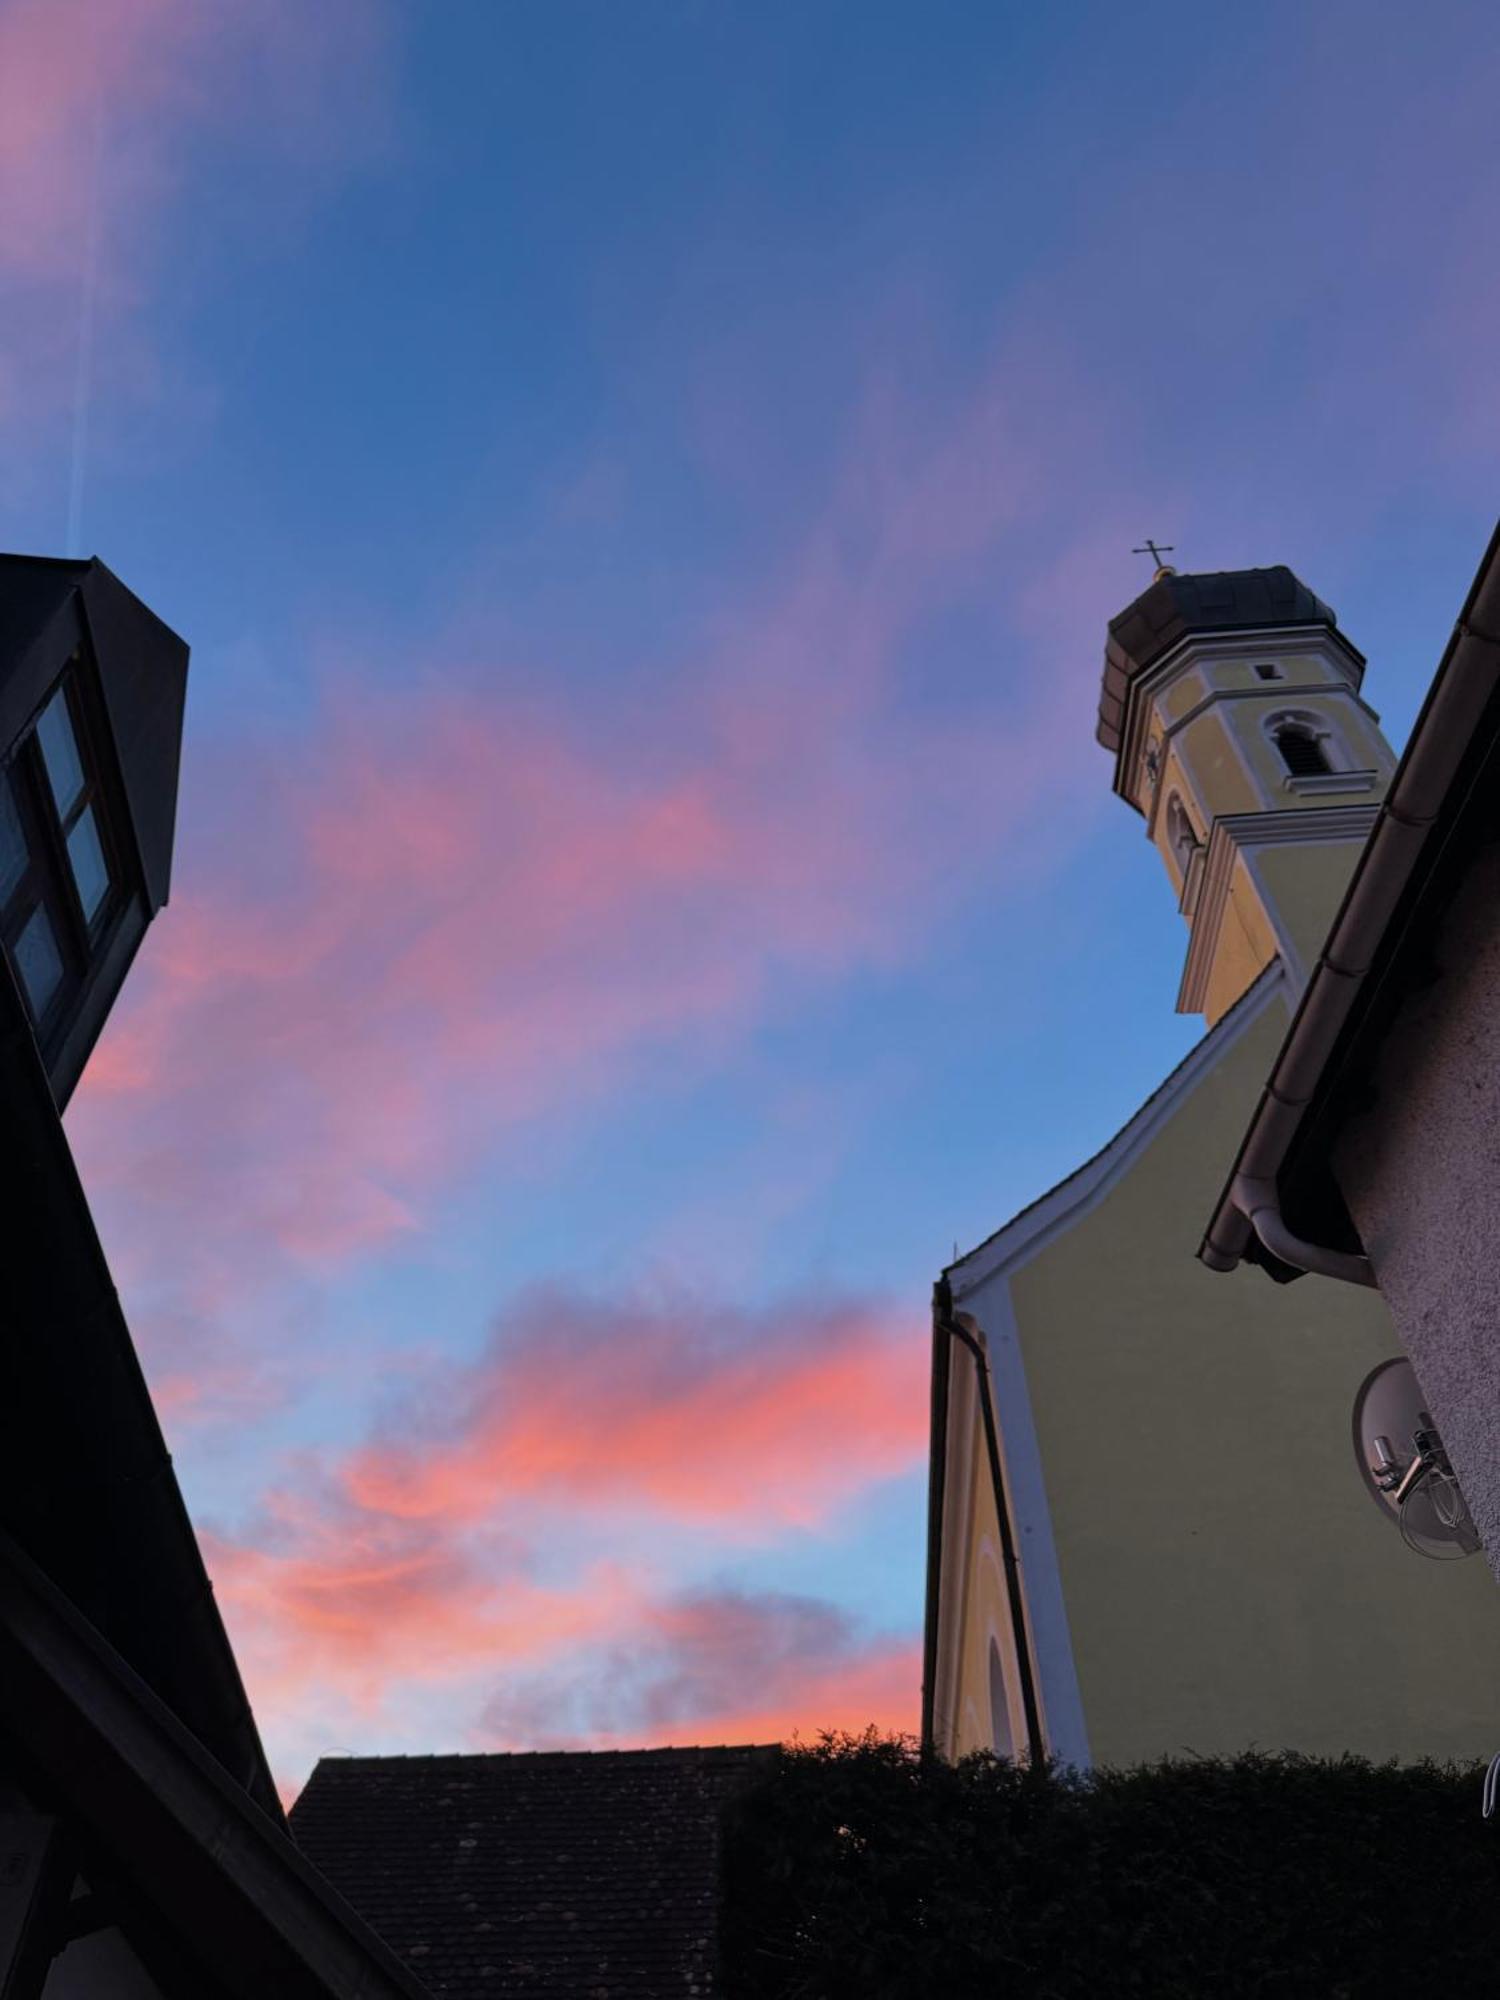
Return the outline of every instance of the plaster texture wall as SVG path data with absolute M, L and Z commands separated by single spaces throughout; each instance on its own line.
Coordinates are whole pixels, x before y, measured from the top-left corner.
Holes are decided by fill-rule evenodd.
M 1371 1111 L 1347 1127 L 1334 1164 L 1401 1339 L 1444 1439 L 1495 1575 L 1500 1577 L 1500 848 L 1481 850 L 1439 933 L 1436 952 L 1443 976 L 1408 999 L 1398 1013 L 1377 1070 L 1378 1097 Z
M 1253 866 L 1286 940 L 1299 962 L 1299 971 L 1304 978 L 1315 965 L 1364 844 L 1363 837 L 1349 840 L 1304 841 L 1284 846 L 1260 845 L 1253 850 Z M 1381 795 L 1378 791 L 1364 794 L 1357 803 L 1371 803 Z M 1336 802 L 1324 797 L 1319 803 L 1326 805 Z
M 1182 726 L 1173 744 L 1199 818 L 1204 822 L 1222 814 L 1258 810 L 1263 803 L 1223 709 L 1217 705 L 1205 709 Z
M 1257 886 L 1242 855 L 1235 860 L 1230 889 L 1222 910 L 1203 1011 L 1209 1024 L 1214 1025 L 1247 991 L 1253 982 L 1278 955 L 1278 939 Z
M 1362 1487 L 1350 1443 L 1350 1409 L 1363 1376 L 1400 1346 L 1379 1295 L 1312 1277 L 1283 1289 L 1249 1268 L 1226 1278 L 1206 1271 L 1193 1256 L 1205 1215 L 1287 1025 L 1284 989 L 1271 1003 L 1232 1016 L 1206 1040 L 1207 1059 L 1125 1128 L 1106 1171 L 1082 1170 L 1071 1208 L 1066 1185 L 1037 1206 L 1045 1227 L 1024 1216 L 953 1272 L 955 1298 L 983 1325 L 995 1354 L 1012 1342 L 1024 1392 L 997 1383 L 1028 1606 L 1050 1709 L 1071 1666 L 1090 1759 L 1103 1763 L 1260 1747 L 1405 1758 L 1488 1755 L 1500 1742 L 1500 1599 L 1479 1563 L 1429 1564 L 1407 1551 Z M 973 1546 L 958 1552 L 977 1602 L 983 1586 Z M 1045 1589 L 1056 1586 L 1062 1615 L 1047 1613 Z M 1029 1458 L 1038 1469 L 1034 1490 L 1021 1479 Z

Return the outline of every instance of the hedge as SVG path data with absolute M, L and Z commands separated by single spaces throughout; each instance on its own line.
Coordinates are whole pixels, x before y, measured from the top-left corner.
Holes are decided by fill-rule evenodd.
M 1405 1991 L 1457 1997 L 1500 1994 L 1500 1821 L 1480 1817 L 1482 1767 L 1374 1765 L 1362 1759 L 1264 1755 L 1177 1761 L 1085 1776 L 1027 1769 L 984 1754 L 954 1765 L 922 1762 L 911 1740 L 868 1734 L 788 1750 L 739 1802 L 726 1826 L 721 1978 L 729 2000 L 951 2000 L 1133 1995 L 1389 2000 Z

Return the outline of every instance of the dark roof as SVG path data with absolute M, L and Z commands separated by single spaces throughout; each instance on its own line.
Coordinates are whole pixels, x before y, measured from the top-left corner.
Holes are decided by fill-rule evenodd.
M 469 1996 L 594 1996 L 602 2000 L 644 2000 L 712 1990 L 718 1890 L 720 1821 L 725 1804 L 775 1758 L 776 1749 L 747 1747 L 322 1759 L 292 1811 L 292 1832 L 306 1855 L 439 2000 L 469 2000 Z
M 0 1767 L 33 1811 L 61 1816 L 71 1854 L 107 1921 L 116 1921 L 152 1975 L 151 1991 L 170 2000 L 422 2000 L 426 1989 L 354 1913 L 296 1847 L 283 1824 L 262 1812 L 61 1591 L 4 1534 L 0 1535 Z M 81 1972 L 76 1986 L 65 1961 L 61 1980 L 69 1992 L 98 1991 Z
M 95 557 L 84 562 L 0 553 L 0 658 L 6 662 L 6 683 L 0 694 L 0 742 L 10 743 L 51 686 L 77 640 L 80 621 L 94 653 L 151 912 L 165 904 L 169 890 L 189 652 L 186 645 Z
M 231 1649 L 13 973 L 0 954 L 0 1184 L 0 1259 L 6 1271 L 4 1337 L 0 1342 L 0 1531 L 6 1532 L 267 1813 L 279 1821 L 280 1807 Z
M 1336 614 L 1283 564 L 1268 568 L 1195 574 L 1167 571 L 1109 624 L 1097 732 L 1098 741 L 1113 752 L 1120 748 L 1130 684 L 1190 633 L 1314 626 L 1337 630 Z M 1363 655 L 1342 639 L 1358 673 L 1363 673 Z

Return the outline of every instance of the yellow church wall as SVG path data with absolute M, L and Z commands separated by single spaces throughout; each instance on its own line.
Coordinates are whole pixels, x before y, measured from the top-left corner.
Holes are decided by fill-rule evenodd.
M 1204 711 L 1181 729 L 1173 743 L 1174 760 L 1183 766 L 1181 782 L 1185 783 L 1201 818 L 1261 809 L 1262 802 L 1218 706 Z
M 1302 962 L 1303 973 L 1310 972 L 1319 955 L 1363 845 L 1361 840 L 1260 847 L 1254 851 L 1254 866 L 1266 893 Z
M 964 1588 L 956 1691 L 945 1744 L 946 1753 L 955 1758 L 990 1747 L 1024 1749 L 1027 1734 L 1018 1694 L 1016 1655 L 1002 1561 L 1002 1542 L 986 1456 L 987 1446 L 977 1400 L 970 1394 L 961 1398 L 968 1435 L 965 1444 L 978 1475 L 973 1479 L 962 1541 Z M 994 1728 L 990 1648 L 997 1646 L 1004 1669 L 1006 1688 L 1004 1734 Z M 958 1364 L 968 1371 L 967 1356 Z
M 1184 672 L 1166 688 L 1160 699 L 1159 710 L 1169 722 L 1178 720 L 1204 699 L 1209 689 L 1201 671 L 1194 669 Z
M 1409 1553 L 1366 1495 L 1353 1460 L 1349 1412 L 1362 1377 L 1400 1345 L 1377 1295 L 1310 1276 L 1283 1288 L 1247 1267 L 1230 1277 L 1208 1273 L 1193 1257 L 1209 1201 L 1285 1029 L 1288 1009 L 1278 996 L 1200 1079 L 1111 1190 L 1008 1277 L 1090 1752 L 1095 1762 L 1124 1763 L 1165 1754 L 1235 1752 L 1251 1746 L 1404 1758 L 1488 1755 L 1500 1742 L 1500 1596 L 1482 1563 L 1429 1563 Z M 988 1616 L 977 1539 L 964 1554 L 977 1615 Z M 966 1642 L 963 1675 L 970 1692 L 982 1684 L 980 1658 Z
M 1212 1026 L 1249 988 L 1279 952 L 1279 942 L 1258 889 L 1250 875 L 1244 855 L 1236 856 L 1204 1000 L 1204 1016 Z

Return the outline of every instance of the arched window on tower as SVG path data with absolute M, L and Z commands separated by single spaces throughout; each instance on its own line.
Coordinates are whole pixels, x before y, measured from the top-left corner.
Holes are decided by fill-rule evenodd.
M 1297 778 L 1329 775 L 1339 767 L 1331 750 L 1332 732 L 1320 717 L 1306 711 L 1285 711 L 1268 718 L 1267 728 L 1289 776 Z
M 1168 838 L 1181 876 L 1185 880 L 1199 843 L 1191 821 L 1178 795 L 1174 792 L 1168 801 L 1167 816 Z

